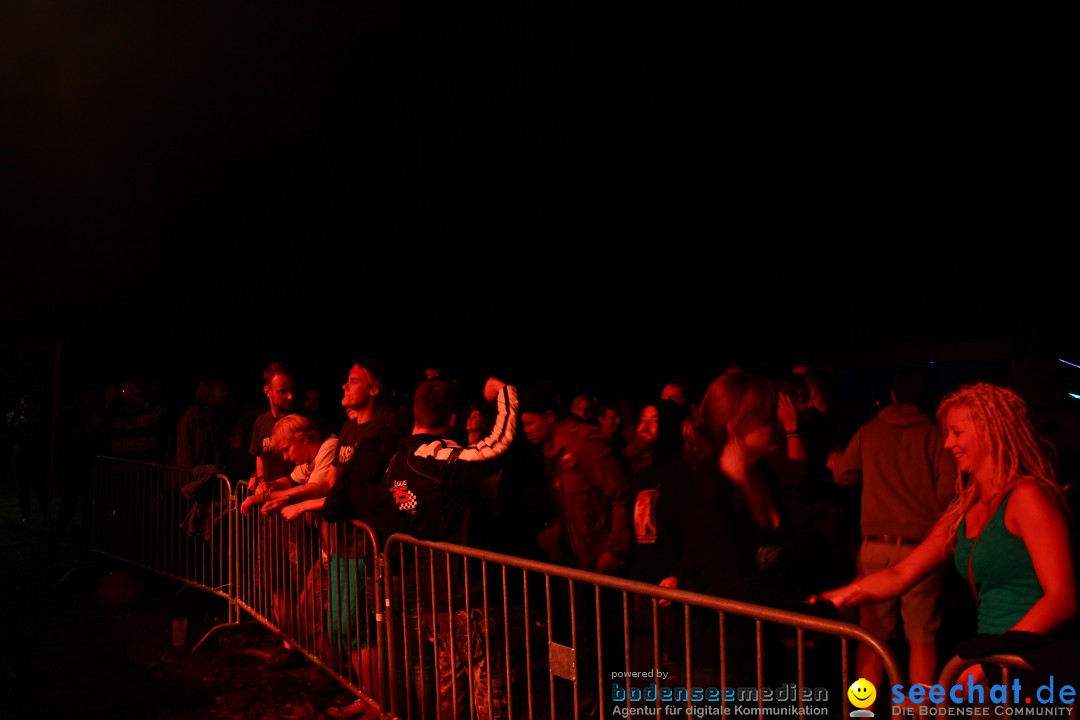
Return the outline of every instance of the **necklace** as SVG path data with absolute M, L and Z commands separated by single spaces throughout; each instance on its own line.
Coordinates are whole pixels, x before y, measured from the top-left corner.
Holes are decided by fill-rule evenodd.
M 997 491 L 988 498 L 984 499 L 980 496 L 979 498 L 979 502 L 985 505 L 990 505 L 995 501 L 1002 496 L 1005 489 Z

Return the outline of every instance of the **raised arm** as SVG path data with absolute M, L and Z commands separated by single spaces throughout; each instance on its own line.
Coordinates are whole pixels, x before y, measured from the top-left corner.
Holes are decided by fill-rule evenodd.
M 437 442 L 422 446 L 416 450 L 417 457 L 429 457 L 440 462 L 461 464 L 494 459 L 504 454 L 511 446 L 517 430 L 519 414 L 518 398 L 516 388 L 493 377 L 487 380 L 484 389 L 485 398 L 496 401 L 496 416 L 492 429 L 488 435 L 473 445 L 465 448 L 449 447 L 445 443 Z
M 807 459 L 806 450 L 798 425 L 798 413 L 791 398 L 787 394 L 780 392 L 778 396 L 777 416 L 784 429 L 787 447 L 787 457 L 792 460 L 804 461 Z

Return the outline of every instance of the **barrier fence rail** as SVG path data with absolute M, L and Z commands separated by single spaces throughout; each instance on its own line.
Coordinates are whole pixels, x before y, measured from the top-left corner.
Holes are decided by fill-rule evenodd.
M 222 597 L 228 602 L 227 624 L 238 622 L 233 573 L 235 552 L 233 491 L 229 478 L 210 466 L 188 470 L 156 464 L 137 462 L 108 457 L 98 457 L 95 466 L 90 499 L 90 547 L 98 553 L 128 562 Z
M 958 695 L 962 698 L 959 704 L 950 692 L 967 669 L 977 665 L 996 667 L 1000 672 L 1000 678 L 993 678 L 993 684 L 1004 685 L 1008 690 L 996 696 L 989 695 L 984 689 L 982 695 L 983 705 L 996 704 L 1004 709 L 1015 707 L 1029 708 L 1033 705 L 1055 705 L 1063 709 L 1067 717 L 1076 717 L 1075 693 L 1062 702 L 1060 679 L 1056 695 L 1052 687 L 1047 696 L 1039 697 L 1039 691 L 1043 686 L 1032 687 L 1031 678 L 1045 679 L 1021 656 L 1013 654 L 994 654 L 980 657 L 966 658 L 955 656 L 948 661 L 939 676 L 938 683 L 944 690 L 941 694 L 941 705 L 957 705 L 969 701 L 967 688 L 962 685 Z M 1023 689 L 1023 696 L 1012 691 L 1012 680 L 1021 674 L 1029 683 Z M 1007 714 L 1008 709 L 998 715 Z
M 852 680 L 852 643 L 864 643 L 880 657 L 891 686 L 903 681 L 894 653 L 878 638 L 854 624 L 682 591 L 473 548 L 393 535 L 384 544 L 364 523 L 328 523 L 312 512 L 286 522 L 279 513 L 239 512 L 248 490 L 243 482 L 233 487 L 225 475 L 99 457 L 92 496 L 92 549 L 227 598 L 230 624 L 238 622 L 241 610 L 272 630 L 386 718 L 572 718 L 637 714 L 647 707 L 664 716 L 701 714 L 709 707 L 795 705 L 805 714 L 831 717 L 849 711 L 846 689 Z
M 377 539 L 370 527 L 356 520 L 349 523 L 327 522 L 316 513 L 306 513 L 288 522 L 279 513 L 261 514 L 257 505 L 237 516 L 237 605 L 329 673 L 344 686 L 378 710 L 385 708 L 386 687 L 382 664 L 384 635 L 380 602 L 375 601 L 383 595 Z M 249 492 L 242 483 L 237 488 L 237 508 Z
M 470 548 L 395 535 L 385 545 L 389 616 L 387 649 L 392 691 L 390 707 L 395 716 L 451 718 L 582 717 L 596 709 L 601 717 L 621 707 L 627 716 L 640 713 L 645 702 L 661 714 L 672 715 L 662 706 L 681 705 L 687 715 L 700 706 L 756 705 L 759 710 L 776 701 L 787 701 L 808 714 L 848 713 L 847 689 L 852 681 L 850 640 L 868 645 L 881 659 L 891 684 L 903 681 L 900 668 L 891 650 L 865 629 L 849 623 L 712 597 Z M 835 656 L 841 668 L 812 663 L 809 656 L 818 661 Z

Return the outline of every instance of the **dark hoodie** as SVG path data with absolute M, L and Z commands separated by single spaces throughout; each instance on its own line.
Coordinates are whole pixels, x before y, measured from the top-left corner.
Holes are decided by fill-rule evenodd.
M 957 474 L 954 458 L 945 448 L 940 428 L 926 413 L 912 405 L 891 405 L 882 409 L 878 415 L 857 430 L 833 472 L 839 485 L 852 485 L 862 481 L 861 522 L 863 536 L 888 535 L 919 541 L 926 536 L 953 496 Z

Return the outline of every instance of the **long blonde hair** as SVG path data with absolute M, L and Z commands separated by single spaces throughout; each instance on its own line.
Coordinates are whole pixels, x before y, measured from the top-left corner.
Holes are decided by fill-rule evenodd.
M 947 437 L 947 414 L 954 409 L 961 408 L 967 411 L 978 435 L 979 442 L 993 460 L 993 475 L 989 482 L 997 495 L 1009 490 L 1022 477 L 1031 477 L 1044 486 L 1067 517 L 1069 513 L 1065 495 L 1056 480 L 1056 473 L 1047 452 L 1047 443 L 1035 430 L 1023 399 L 1011 389 L 985 382 L 979 382 L 964 386 L 944 397 L 938 407 L 937 417 Z M 941 517 L 954 538 L 965 515 L 978 499 L 979 485 L 964 473 L 958 472 L 955 497 Z

